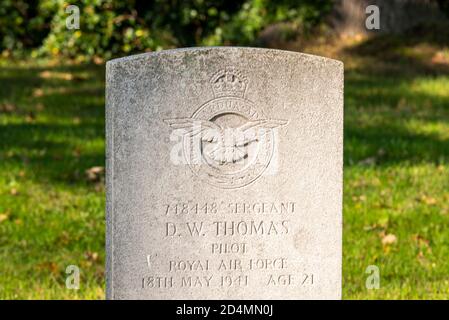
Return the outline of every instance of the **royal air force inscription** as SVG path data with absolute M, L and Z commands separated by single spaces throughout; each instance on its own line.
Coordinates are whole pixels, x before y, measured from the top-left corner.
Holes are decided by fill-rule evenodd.
M 222 287 L 249 286 L 251 281 L 251 271 L 274 271 L 267 274 L 265 281 L 258 285 L 267 286 L 313 285 L 313 274 L 292 275 L 288 271 L 288 258 L 280 256 L 272 256 L 265 258 L 251 258 L 251 241 L 249 237 L 247 242 L 232 242 L 234 236 L 268 237 L 281 237 L 289 233 L 289 224 L 291 216 L 295 214 L 295 202 L 271 203 L 267 202 L 247 203 L 213 203 L 180 203 L 168 204 L 162 208 L 161 213 L 172 220 L 166 222 L 165 234 L 163 235 L 169 242 L 172 237 L 205 237 L 209 239 L 214 238 L 217 242 L 210 242 L 204 247 L 215 259 L 192 259 L 172 260 L 166 261 L 166 270 L 168 275 L 162 276 L 155 275 L 142 278 L 141 289 L 187 287 L 204 287 L 217 286 Z M 192 218 L 189 222 L 181 223 L 174 222 L 177 216 L 188 216 Z M 210 222 L 205 222 L 197 219 L 204 215 L 220 217 Z M 231 271 L 238 272 L 237 277 L 219 273 Z M 227 254 L 238 255 L 237 259 L 226 259 Z M 206 275 L 196 275 L 199 273 L 206 273 Z
M 338 169 L 341 164 L 340 123 L 342 100 L 341 90 L 328 91 L 328 87 L 338 87 L 342 82 L 340 66 L 326 59 L 269 50 L 237 48 L 213 48 L 176 51 L 120 60 L 109 65 L 108 127 L 108 187 L 108 275 L 107 288 L 109 298 L 194 299 L 338 298 L 340 294 L 340 226 L 341 175 Z M 189 87 L 198 77 L 203 88 L 185 94 L 184 89 Z M 340 72 L 334 80 L 326 80 L 328 68 Z M 115 76 L 127 69 L 123 82 L 116 80 Z M 138 95 L 130 106 L 125 97 L 132 94 Z M 337 123 L 330 131 L 322 122 Z M 178 64 L 181 60 L 188 70 L 187 76 Z M 337 166 L 337 175 L 328 174 Z M 253 64 L 258 72 L 250 70 Z

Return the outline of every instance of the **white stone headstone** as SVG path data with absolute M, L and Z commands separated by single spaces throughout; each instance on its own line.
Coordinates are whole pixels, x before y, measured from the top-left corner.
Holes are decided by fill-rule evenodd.
M 343 63 L 331 59 L 293 52 L 257 48 L 214 47 L 170 50 L 115 59 L 107 63 L 107 292 L 108 299 L 339 299 L 341 295 L 343 129 Z

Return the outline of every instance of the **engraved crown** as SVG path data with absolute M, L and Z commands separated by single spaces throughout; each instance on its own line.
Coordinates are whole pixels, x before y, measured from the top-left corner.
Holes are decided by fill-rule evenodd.
M 247 85 L 247 81 L 246 77 L 237 70 L 232 67 L 227 68 L 219 71 L 211 78 L 211 82 L 213 91 L 216 98 L 221 97 L 230 97 L 228 96 L 242 97 L 243 99 L 246 89 Z

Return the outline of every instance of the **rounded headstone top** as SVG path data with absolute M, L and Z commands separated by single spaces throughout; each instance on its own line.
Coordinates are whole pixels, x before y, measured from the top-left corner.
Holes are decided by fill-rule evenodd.
M 193 53 L 210 54 L 224 52 L 234 53 L 243 52 L 255 54 L 270 55 L 292 55 L 300 57 L 307 60 L 313 60 L 328 64 L 334 64 L 343 67 L 343 62 L 341 61 L 325 57 L 293 51 L 275 49 L 252 47 L 226 46 L 211 46 L 209 47 L 194 47 L 180 48 L 157 51 L 147 52 L 114 59 L 108 61 L 107 64 L 126 63 L 154 57 L 162 57 L 166 55 L 173 55 L 189 53 Z

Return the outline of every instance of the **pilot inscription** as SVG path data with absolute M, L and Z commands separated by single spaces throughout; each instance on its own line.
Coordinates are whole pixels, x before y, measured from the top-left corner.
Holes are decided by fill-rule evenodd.
M 277 119 L 270 119 L 265 116 L 260 106 L 256 107 L 253 103 L 244 97 L 248 84 L 248 79 L 243 74 L 233 67 L 228 67 L 215 73 L 211 78 L 210 82 L 215 98 L 201 106 L 190 118 L 177 118 L 163 120 L 174 129 L 173 133 L 182 137 L 183 141 L 183 151 L 186 162 L 197 176 L 212 185 L 222 188 L 238 188 L 249 184 L 261 176 L 270 163 L 275 148 L 276 136 L 274 129 L 286 125 L 288 121 Z

